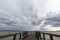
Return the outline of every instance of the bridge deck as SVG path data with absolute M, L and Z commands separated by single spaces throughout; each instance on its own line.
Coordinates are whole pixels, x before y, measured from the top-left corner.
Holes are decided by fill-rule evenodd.
M 9 34 L 11 33 L 7 34 L 7 32 L 5 35 L 5 32 L 3 33 L 0 32 L 0 40 L 3 39 L 4 40 L 8 39 L 7 40 L 13 39 L 11 40 L 60 40 L 60 32 L 25 32 L 13 33 Z M 1 36 L 1 34 L 2 34 L 2 35 Z
M 25 38 L 23 39 L 25 40 L 37 40 L 36 36 L 34 34 L 30 34 Z

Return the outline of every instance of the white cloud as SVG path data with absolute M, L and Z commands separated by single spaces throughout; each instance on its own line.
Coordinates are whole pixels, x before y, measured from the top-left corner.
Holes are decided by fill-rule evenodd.
M 36 2 L 33 4 L 37 4 L 35 5 L 38 11 L 38 16 L 41 17 L 45 17 L 48 12 L 51 11 L 59 11 L 60 9 L 60 0 L 36 0 L 38 1 L 33 0 Z
M 59 11 L 60 9 L 60 0 L 51 0 L 49 1 L 48 1 L 47 5 L 49 6 L 47 6 L 49 11 Z

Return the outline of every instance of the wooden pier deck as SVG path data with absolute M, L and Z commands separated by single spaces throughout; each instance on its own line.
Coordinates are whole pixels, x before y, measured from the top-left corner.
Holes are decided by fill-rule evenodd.
M 26 38 L 22 39 L 25 40 L 38 40 L 34 34 L 29 34 Z
M 11 32 L 13 33 L 10 32 L 5 34 L 5 32 L 1 33 L 3 32 L 0 32 L 0 40 L 3 40 L 1 39 L 6 40 L 60 40 L 60 32 Z M 17 36 L 18 36 L 18 37 L 17 38 Z

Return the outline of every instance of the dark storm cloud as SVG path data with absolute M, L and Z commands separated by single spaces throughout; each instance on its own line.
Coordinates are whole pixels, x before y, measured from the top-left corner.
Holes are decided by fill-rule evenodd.
M 54 15 L 53 14 L 53 11 L 52 14 L 49 14 L 49 17 L 47 14 L 44 24 L 47 25 L 51 25 L 55 27 L 56 25 L 56 27 L 60 26 L 60 13 L 57 13 L 57 15 L 56 12 L 54 14 L 55 14 L 56 14 L 56 15 Z M 52 15 L 54 16 L 52 16 L 50 15 Z

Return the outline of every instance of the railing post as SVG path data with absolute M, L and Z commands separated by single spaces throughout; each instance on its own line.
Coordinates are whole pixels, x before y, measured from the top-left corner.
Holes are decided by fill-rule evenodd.
M 43 40 L 45 40 L 45 34 L 43 32 Z
M 23 39 L 23 33 L 21 33 L 21 40 Z
M 27 36 L 27 32 L 23 33 L 23 38 L 26 38 Z
M 39 40 L 41 40 L 41 32 L 39 35 Z
M 38 33 L 38 40 L 40 40 L 40 33 L 38 31 L 37 35 Z
M 37 40 L 41 40 L 41 33 L 37 32 L 35 32 L 35 34 L 37 38 Z
M 50 36 L 50 40 L 53 40 L 53 36 L 51 34 Z
M 20 32 L 19 39 L 20 40 L 21 40 L 21 34 Z
M 13 37 L 13 40 L 16 40 L 16 33 Z

